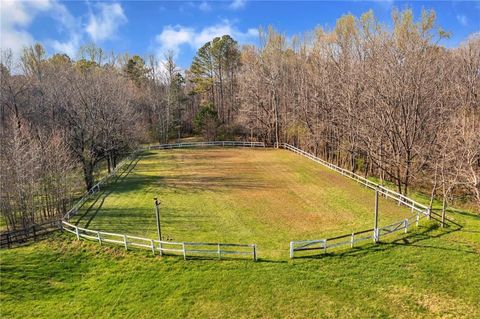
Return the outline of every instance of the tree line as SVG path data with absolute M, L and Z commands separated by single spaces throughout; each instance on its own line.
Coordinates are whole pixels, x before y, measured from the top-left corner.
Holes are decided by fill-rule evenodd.
M 167 52 L 163 58 L 107 53 L 93 44 L 82 47 L 76 60 L 59 53 L 48 58 L 40 44 L 26 49 L 17 64 L 7 50 L 2 52 L 1 70 L 1 199 L 0 210 L 6 224 L 11 230 L 36 221 L 62 215 L 81 188 L 89 190 L 94 183 L 95 171 L 104 162 L 108 171 L 114 169 L 119 159 L 141 143 L 154 142 L 162 143 L 188 135 L 201 134 L 207 139 L 239 139 L 263 141 L 271 144 L 287 142 L 303 148 L 329 161 L 363 175 L 378 178 L 381 183 L 393 183 L 399 192 L 408 195 L 412 187 L 430 195 L 430 199 L 441 197 L 445 206 L 454 199 L 480 203 L 480 36 L 473 35 L 457 48 L 448 49 L 438 43 L 450 35 L 436 25 L 434 11 L 424 11 L 417 21 L 410 10 L 392 12 L 392 28 L 381 24 L 370 11 L 359 17 L 348 15 L 340 17 L 332 30 L 317 29 L 290 38 L 271 28 L 260 29 L 259 44 L 240 46 L 229 34 L 213 39 L 199 49 L 189 69 L 183 71 L 175 64 L 173 52 Z
M 95 173 L 103 162 L 108 173 L 115 168 L 120 159 L 141 143 L 153 140 L 164 142 L 168 140 L 165 127 L 174 127 L 175 116 L 174 107 L 182 97 L 183 91 L 179 92 L 183 78 L 171 58 L 164 63 L 169 72 L 158 73 L 159 60 L 151 59 L 152 67 L 148 67 L 144 60 L 138 56 L 106 54 L 102 49 L 92 45 L 84 46 L 79 53 L 80 59 L 74 60 L 62 53 L 47 57 L 40 43 L 25 49 L 19 63 L 15 63 L 10 51 L 2 51 L 1 78 L 0 140 L 2 149 L 0 153 L 1 169 L 0 181 L 1 197 L 0 212 L 8 229 L 22 228 L 39 221 L 57 218 L 66 212 L 75 198 L 85 190 L 90 190 L 95 182 Z

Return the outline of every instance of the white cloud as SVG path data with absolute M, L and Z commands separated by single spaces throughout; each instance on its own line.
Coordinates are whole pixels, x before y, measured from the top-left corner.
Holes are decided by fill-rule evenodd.
M 114 36 L 121 25 L 127 22 L 127 19 L 124 13 L 122 6 L 118 3 L 98 3 L 95 7 L 99 12 L 96 14 L 90 13 L 89 21 L 86 28 L 86 31 L 94 41 L 101 41 L 106 40 Z
M 55 19 L 59 22 L 59 29 L 60 33 L 67 33 L 67 40 L 63 41 L 55 40 L 50 39 L 46 40 L 46 44 L 50 46 L 56 53 L 64 53 L 74 58 L 81 44 L 84 33 L 82 29 L 81 20 L 80 18 L 76 18 L 67 10 L 65 6 L 56 3 L 55 15 Z
M 212 26 L 206 27 L 196 34 L 193 40 L 193 48 L 199 48 L 207 42 L 212 40 L 213 38 L 228 34 L 234 37 L 234 33 L 238 32 L 234 31 L 232 25 L 228 23 L 219 24 Z
M 207 2 L 206 1 L 202 1 L 198 7 L 201 11 L 208 12 L 212 10 L 212 9 L 211 5 Z
M 184 44 L 191 44 L 195 34 L 194 28 L 189 28 L 178 25 L 176 26 L 165 26 L 160 34 L 158 34 L 155 38 L 156 43 L 160 44 L 160 52 L 165 52 L 171 50 L 178 53 L 180 46 Z
M 466 16 L 464 15 L 460 15 L 459 13 L 456 17 L 458 22 L 463 26 L 467 26 L 468 22 L 468 20 Z
M 243 8 L 244 6 L 245 8 L 246 0 L 234 0 L 230 3 L 229 8 L 233 10 L 238 10 Z
M 54 49 L 55 53 L 64 53 L 73 58 L 75 58 L 76 55 L 80 47 L 81 43 L 81 37 L 77 34 L 71 34 L 68 40 L 63 42 L 56 40 L 52 40 L 48 41 L 48 44 Z
M 54 2 L 48 0 L 44 1 L 33 2 L 11 1 L 1 1 L 0 20 L 0 47 L 2 50 L 11 49 L 14 56 L 19 56 L 24 48 L 33 44 L 34 40 L 31 34 L 26 30 L 32 22 L 36 15 L 51 8 Z
M 220 23 L 215 25 L 205 27 L 199 30 L 194 30 L 196 29 L 179 25 L 173 26 L 165 26 L 160 34 L 155 37 L 155 41 L 159 46 L 157 52 L 159 56 L 163 56 L 164 53 L 170 50 L 174 51 L 178 55 L 181 46 L 187 45 L 196 50 L 215 37 L 219 37 L 225 35 L 230 35 L 236 40 L 241 43 L 249 42 L 258 36 L 258 30 L 253 28 L 248 29 L 245 33 L 236 28 L 229 20 L 225 20 Z
M 114 37 L 120 25 L 126 23 L 127 19 L 121 5 L 117 3 L 97 3 L 90 12 L 88 16 L 73 16 L 67 8 L 57 0 L 13 1 L 5 1 L 1 0 L 0 33 L 0 48 L 5 49 L 11 49 L 15 59 L 21 55 L 24 48 L 32 45 L 39 40 L 34 38 L 28 30 L 34 20 L 41 15 L 54 20 L 59 35 L 54 39 L 53 38 L 41 39 L 46 48 L 56 53 L 65 53 L 72 57 L 76 55 L 80 46 L 87 41 L 88 36 L 95 41 L 101 41 Z

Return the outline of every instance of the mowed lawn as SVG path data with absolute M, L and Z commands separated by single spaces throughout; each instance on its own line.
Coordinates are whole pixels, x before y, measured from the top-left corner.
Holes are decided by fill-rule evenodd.
M 286 150 L 227 148 L 208 148 L 153 151 L 143 154 L 123 170 L 115 183 L 110 184 L 87 203 L 72 221 L 82 227 L 98 230 L 157 238 L 153 199 L 157 195 L 161 203 L 162 234 L 167 239 L 177 241 L 194 241 L 257 244 L 260 258 L 287 258 L 290 240 L 317 239 L 372 228 L 374 216 L 374 192 L 345 177 L 318 164 Z M 380 224 L 385 225 L 411 216 L 409 209 L 399 206 L 395 202 L 380 198 Z
M 154 256 L 145 251 L 126 251 L 121 247 L 101 246 L 94 242 L 76 241 L 71 235 L 66 234 L 24 247 L 0 251 L 0 318 L 267 318 L 480 318 L 480 217 L 463 213 L 449 213 L 449 219 L 453 219 L 460 227 L 437 228 L 434 223 L 425 223 L 398 239 L 375 245 L 371 243 L 342 253 L 322 256 L 317 259 L 273 260 L 187 260 L 177 257 Z

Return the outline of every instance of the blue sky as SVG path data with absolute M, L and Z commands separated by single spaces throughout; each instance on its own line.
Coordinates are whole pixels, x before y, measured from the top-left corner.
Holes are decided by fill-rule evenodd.
M 17 56 L 24 46 L 39 42 L 44 45 L 48 53 L 63 52 L 75 58 L 78 48 L 83 44 L 93 42 L 108 51 L 125 52 L 142 55 L 155 54 L 161 58 L 166 50 L 175 50 L 178 63 L 183 67 L 188 67 L 196 51 L 201 45 L 215 36 L 227 33 L 231 35 L 241 43 L 256 43 L 258 38 L 258 27 L 272 25 L 279 31 L 289 36 L 322 26 L 328 29 L 333 27 L 340 16 L 347 13 L 358 15 L 372 8 L 376 16 L 384 23 L 391 24 L 391 10 L 396 7 L 400 9 L 411 8 L 418 18 L 422 9 L 434 9 L 437 14 L 437 24 L 453 34 L 451 38 L 442 42 L 445 46 L 454 47 L 471 34 L 480 31 L 480 1 L 301 1 L 249 1 L 241 0 L 208 2 L 204 1 L 110 1 L 106 2 L 88 1 L 62 1 L 52 0 L 22 1 L 0 0 L 1 20 L 0 44 L 3 49 L 9 46 Z

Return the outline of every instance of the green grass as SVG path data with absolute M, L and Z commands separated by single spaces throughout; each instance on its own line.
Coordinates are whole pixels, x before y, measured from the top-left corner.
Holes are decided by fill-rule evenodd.
M 452 214 L 452 218 L 464 228 L 441 229 L 429 224 L 422 226 L 398 240 L 377 245 L 372 244 L 340 254 L 327 255 L 317 259 L 296 259 L 292 261 L 246 261 L 184 260 L 174 257 L 154 257 L 143 251 L 124 252 L 121 248 L 107 247 L 84 241 L 77 242 L 70 236 L 64 235 L 26 247 L 0 251 L 1 263 L 0 312 L 1 318 L 260 318 L 474 318 L 480 316 L 480 271 L 480 222 L 477 216 Z
M 161 200 L 162 232 L 167 238 L 177 241 L 194 241 L 244 243 L 257 243 L 260 257 L 279 259 L 288 258 L 288 245 L 291 240 L 315 239 L 373 228 L 374 192 L 316 163 L 285 150 L 261 149 L 214 149 L 210 148 L 161 151 L 147 153 L 132 163 L 118 179 L 87 203 L 72 221 L 80 226 L 106 231 L 156 238 L 156 228 L 152 197 L 158 196 Z M 380 203 L 380 223 L 384 225 L 410 216 L 410 211 L 392 201 L 381 198 Z
M 77 241 L 69 234 L 58 234 L 46 240 L 23 247 L 0 251 L 0 318 L 476 318 L 480 317 L 480 216 L 465 211 L 451 210 L 447 216 L 451 221 L 445 229 L 433 221 L 423 221 L 419 228 L 412 227 L 408 234 L 385 238 L 377 245 L 368 243 L 360 247 L 310 258 L 287 259 L 289 239 L 317 238 L 372 226 L 373 193 L 350 181 L 307 160 L 285 151 L 271 150 L 206 149 L 148 153 L 114 184 L 105 189 L 96 202 L 87 204 L 76 222 L 94 229 L 110 230 L 155 237 L 152 196 L 158 194 L 162 200 L 163 225 L 167 234 L 177 240 L 205 240 L 257 242 L 261 258 L 257 263 L 250 260 L 209 260 L 154 256 L 146 250 L 126 251 L 117 246 L 100 246 L 95 242 Z M 391 202 L 381 200 L 382 223 L 403 218 L 409 212 Z

